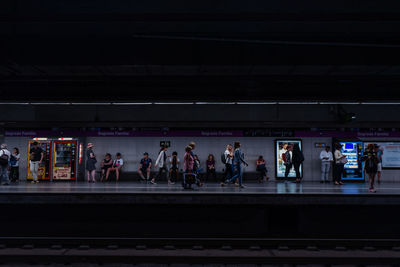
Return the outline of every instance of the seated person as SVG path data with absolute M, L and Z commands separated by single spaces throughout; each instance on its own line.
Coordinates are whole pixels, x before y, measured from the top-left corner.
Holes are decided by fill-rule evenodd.
M 105 157 L 101 163 L 101 182 L 102 182 L 104 177 L 108 171 L 108 169 L 112 167 L 113 163 L 112 159 L 111 154 L 107 153 L 105 156 Z
M 170 174 L 170 181 L 173 183 L 177 181 L 178 179 L 179 169 L 179 165 L 180 161 L 178 157 L 178 153 L 176 151 L 172 153 L 172 156 L 169 161 L 170 163 L 169 176 Z
M 141 159 L 139 167 L 138 172 L 142 180 L 150 180 L 150 175 L 152 163 L 152 161 L 149 157 L 147 152 L 146 152 L 142 155 L 144 155 L 143 159 Z M 146 179 L 145 177 L 146 174 Z
M 122 168 L 124 163 L 122 158 L 121 157 L 121 153 L 117 153 L 116 155 L 116 159 L 113 162 L 113 163 L 112 167 L 107 170 L 106 179 L 107 182 L 108 178 L 108 177 L 111 171 L 115 171 L 116 175 L 116 181 L 120 180 L 119 179 L 120 172 Z
M 257 164 L 256 171 L 260 173 L 259 183 L 263 182 L 265 178 L 265 181 L 267 181 L 269 180 L 269 176 L 268 178 L 267 173 L 266 163 L 264 159 L 263 160 L 263 156 L 259 156 L 259 157 L 256 163 Z

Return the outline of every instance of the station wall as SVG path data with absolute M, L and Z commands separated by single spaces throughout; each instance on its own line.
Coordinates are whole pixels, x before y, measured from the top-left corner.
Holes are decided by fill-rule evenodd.
M 226 144 L 232 143 L 238 138 L 242 144 L 242 150 L 245 155 L 245 160 L 250 164 L 244 172 L 255 172 L 256 167 L 255 163 L 259 155 L 263 155 L 267 163 L 270 179 L 275 177 L 275 156 L 274 140 L 278 138 L 268 137 L 243 137 L 239 138 L 219 137 L 170 137 L 166 138 L 144 137 L 127 138 L 121 137 L 87 137 L 86 143 L 91 142 L 95 144 L 95 150 L 99 163 L 106 152 L 114 155 L 118 152 L 122 153 L 125 164 L 124 170 L 128 172 L 135 172 L 144 152 L 148 152 L 151 158 L 155 161 L 159 150 L 160 141 L 167 140 L 171 142 L 171 146 L 168 152 L 170 154 L 174 151 L 178 151 L 178 156 L 182 161 L 184 152 L 184 147 L 191 141 L 195 141 L 197 146 L 194 152 L 199 156 L 203 168 L 208 155 L 213 153 L 217 162 L 217 172 L 221 172 L 224 167 L 221 163 L 220 157 L 221 153 L 225 151 Z M 303 152 L 305 157 L 304 166 L 304 181 L 319 181 L 320 177 L 320 165 L 319 156 L 321 149 L 315 147 L 315 143 L 325 143 L 331 145 L 333 139 L 329 138 L 302 138 L 303 144 Z M 23 179 L 26 175 L 27 157 L 27 143 L 30 138 L 20 137 L 6 137 L 5 141 L 10 149 L 14 147 L 18 147 L 21 153 L 20 172 Z M 399 170 L 385 170 L 383 172 L 383 179 L 386 181 L 400 181 Z M 381 141 L 395 141 L 392 139 L 383 139 L 382 137 Z M 100 163 L 96 164 L 100 169 Z

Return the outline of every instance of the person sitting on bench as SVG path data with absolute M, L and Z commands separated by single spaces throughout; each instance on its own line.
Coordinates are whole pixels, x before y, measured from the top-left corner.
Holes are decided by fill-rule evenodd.
M 116 176 L 116 180 L 118 183 L 119 179 L 119 176 L 124 163 L 123 164 L 123 159 L 121 157 L 121 153 L 117 153 L 116 155 L 116 159 L 113 162 L 113 166 L 107 170 L 106 179 L 107 182 L 109 175 L 111 171 L 115 171 Z

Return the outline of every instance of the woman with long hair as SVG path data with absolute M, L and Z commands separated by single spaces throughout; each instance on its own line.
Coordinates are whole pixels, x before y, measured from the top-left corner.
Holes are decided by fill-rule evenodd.
M 167 159 L 168 157 L 166 151 L 167 153 L 168 147 L 166 146 L 162 146 L 164 147 L 161 147 L 157 160 L 156 159 L 155 167 L 159 166 L 159 171 L 156 177 L 151 180 L 152 185 L 153 184 L 156 184 L 155 180 L 160 178 L 163 172 L 168 173 L 167 166 Z M 167 176 L 168 184 L 173 184 L 175 183 L 172 183 L 168 177 Z
M 86 163 L 87 177 L 87 181 L 95 183 L 96 181 L 95 176 L 96 172 L 96 168 L 95 164 L 97 163 L 96 157 L 93 151 L 94 146 L 93 143 L 88 143 L 87 147 L 86 156 Z
M 206 180 L 208 181 L 209 176 L 212 175 L 215 181 L 217 180 L 215 166 L 215 159 L 213 154 L 209 154 L 208 158 L 206 162 Z

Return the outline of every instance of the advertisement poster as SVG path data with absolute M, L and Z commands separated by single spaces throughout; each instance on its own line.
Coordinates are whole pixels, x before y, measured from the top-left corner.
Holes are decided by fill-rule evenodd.
M 377 144 L 379 147 L 380 153 L 382 153 L 382 167 L 385 168 L 400 168 L 400 142 L 377 142 L 371 141 L 367 142 L 368 141 L 364 142 L 364 150 L 368 145 L 369 144 Z
M 300 150 L 302 150 L 302 141 L 300 140 L 295 140 L 291 139 L 285 140 L 281 139 L 283 140 L 276 140 L 275 143 L 275 149 L 276 153 L 275 157 L 276 165 L 276 178 L 295 178 L 296 174 L 295 170 L 292 166 L 288 166 L 284 164 L 285 162 L 285 158 L 286 152 L 291 152 L 296 144 L 299 146 Z M 303 177 L 303 166 L 301 165 L 299 171 L 300 169 L 300 176 Z
M 347 157 L 345 158 L 349 161 L 344 165 L 344 169 L 342 179 L 350 181 L 364 181 L 364 174 L 362 165 L 363 149 L 363 143 L 359 141 L 343 141 L 339 143 L 342 145 L 341 153 Z
M 69 167 L 55 167 L 53 171 L 53 179 L 58 180 L 70 180 L 71 178 L 71 168 Z

